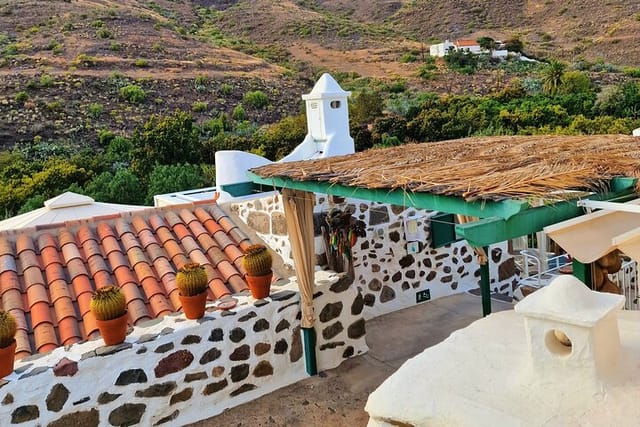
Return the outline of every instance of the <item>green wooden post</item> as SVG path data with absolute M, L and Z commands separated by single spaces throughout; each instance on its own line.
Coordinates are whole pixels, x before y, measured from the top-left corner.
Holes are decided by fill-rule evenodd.
M 573 268 L 573 275 L 584 283 L 590 288 L 592 287 L 591 264 L 584 264 L 580 262 L 575 259 L 574 258 L 572 262 Z
M 486 263 L 480 265 L 480 282 L 483 316 L 491 314 L 490 284 L 489 259 L 489 248 L 487 245 L 484 249 L 487 256 L 487 259 Z
M 312 376 L 317 374 L 316 345 L 316 333 L 314 327 L 310 328 L 302 328 L 303 336 L 304 349 L 306 370 L 309 375 Z

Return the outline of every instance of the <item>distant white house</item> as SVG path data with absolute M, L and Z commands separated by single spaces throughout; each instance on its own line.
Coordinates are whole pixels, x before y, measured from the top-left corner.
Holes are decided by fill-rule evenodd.
M 506 58 L 508 55 L 508 51 L 500 49 L 489 51 L 481 48 L 479 44 L 476 40 L 468 39 L 460 39 L 453 42 L 446 40 L 442 43 L 436 44 L 430 46 L 430 55 L 436 57 L 444 57 L 450 50 L 463 51 L 467 51 L 472 54 L 487 54 L 491 53 L 491 56 L 495 58 Z

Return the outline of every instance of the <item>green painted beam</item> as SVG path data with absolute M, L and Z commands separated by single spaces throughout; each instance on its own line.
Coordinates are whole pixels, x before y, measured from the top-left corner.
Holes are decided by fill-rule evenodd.
M 475 222 L 463 224 L 456 224 L 455 229 L 457 234 L 465 238 L 470 245 L 480 247 L 508 240 L 540 231 L 546 226 L 579 216 L 585 213 L 583 208 L 576 205 L 576 200 L 560 202 L 551 205 L 528 209 L 506 219 L 498 217 L 486 218 Z M 625 201 L 636 197 L 635 189 L 631 187 L 618 192 L 595 194 L 588 198 L 595 200 L 608 200 Z
M 305 365 L 308 375 L 313 376 L 317 374 L 316 344 L 316 333 L 314 327 L 310 328 L 302 328 L 302 335 L 304 349 L 305 361 Z
M 309 192 L 333 195 L 398 205 L 485 218 L 492 217 L 508 218 L 531 207 L 526 201 L 506 200 L 498 202 L 486 201 L 467 202 L 459 197 L 446 196 L 427 193 L 415 193 L 402 190 L 368 189 L 324 182 L 310 181 L 297 181 L 287 178 L 276 177 L 268 178 L 263 178 L 249 171 L 248 176 L 252 181 L 274 189 L 285 188 L 295 189 Z
M 488 316 L 491 312 L 490 285 L 490 280 L 489 259 L 485 263 L 480 265 L 480 286 L 483 312 L 483 316 Z M 488 247 L 484 247 L 484 250 L 487 255 L 491 254 Z

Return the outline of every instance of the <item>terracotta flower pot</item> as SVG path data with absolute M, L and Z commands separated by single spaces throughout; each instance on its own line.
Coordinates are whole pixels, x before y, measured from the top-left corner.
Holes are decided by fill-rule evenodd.
M 4 348 L 0 348 L 0 378 L 5 377 L 13 372 L 14 362 L 15 358 L 16 342 L 15 338 L 10 345 Z
M 124 342 L 127 330 L 127 314 L 125 311 L 125 314 L 117 318 L 109 320 L 100 320 L 96 319 L 96 322 L 101 335 L 106 345 L 115 345 Z
M 179 294 L 179 298 L 182 304 L 182 308 L 185 314 L 188 319 L 198 319 L 204 316 L 207 295 L 207 291 L 201 293 L 194 296 L 186 296 Z
M 268 297 L 270 293 L 270 289 L 273 272 L 265 275 L 260 276 L 256 276 L 246 275 L 245 278 L 249 286 L 253 298 L 258 299 L 262 299 Z

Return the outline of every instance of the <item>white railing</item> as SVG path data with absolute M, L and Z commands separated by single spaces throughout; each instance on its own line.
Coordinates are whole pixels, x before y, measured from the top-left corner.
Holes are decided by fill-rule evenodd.
M 639 298 L 640 296 L 638 285 L 638 273 L 637 264 L 634 260 L 624 261 L 621 268 L 617 273 L 608 275 L 613 282 L 617 284 L 625 298 L 625 309 L 630 310 L 640 310 Z

